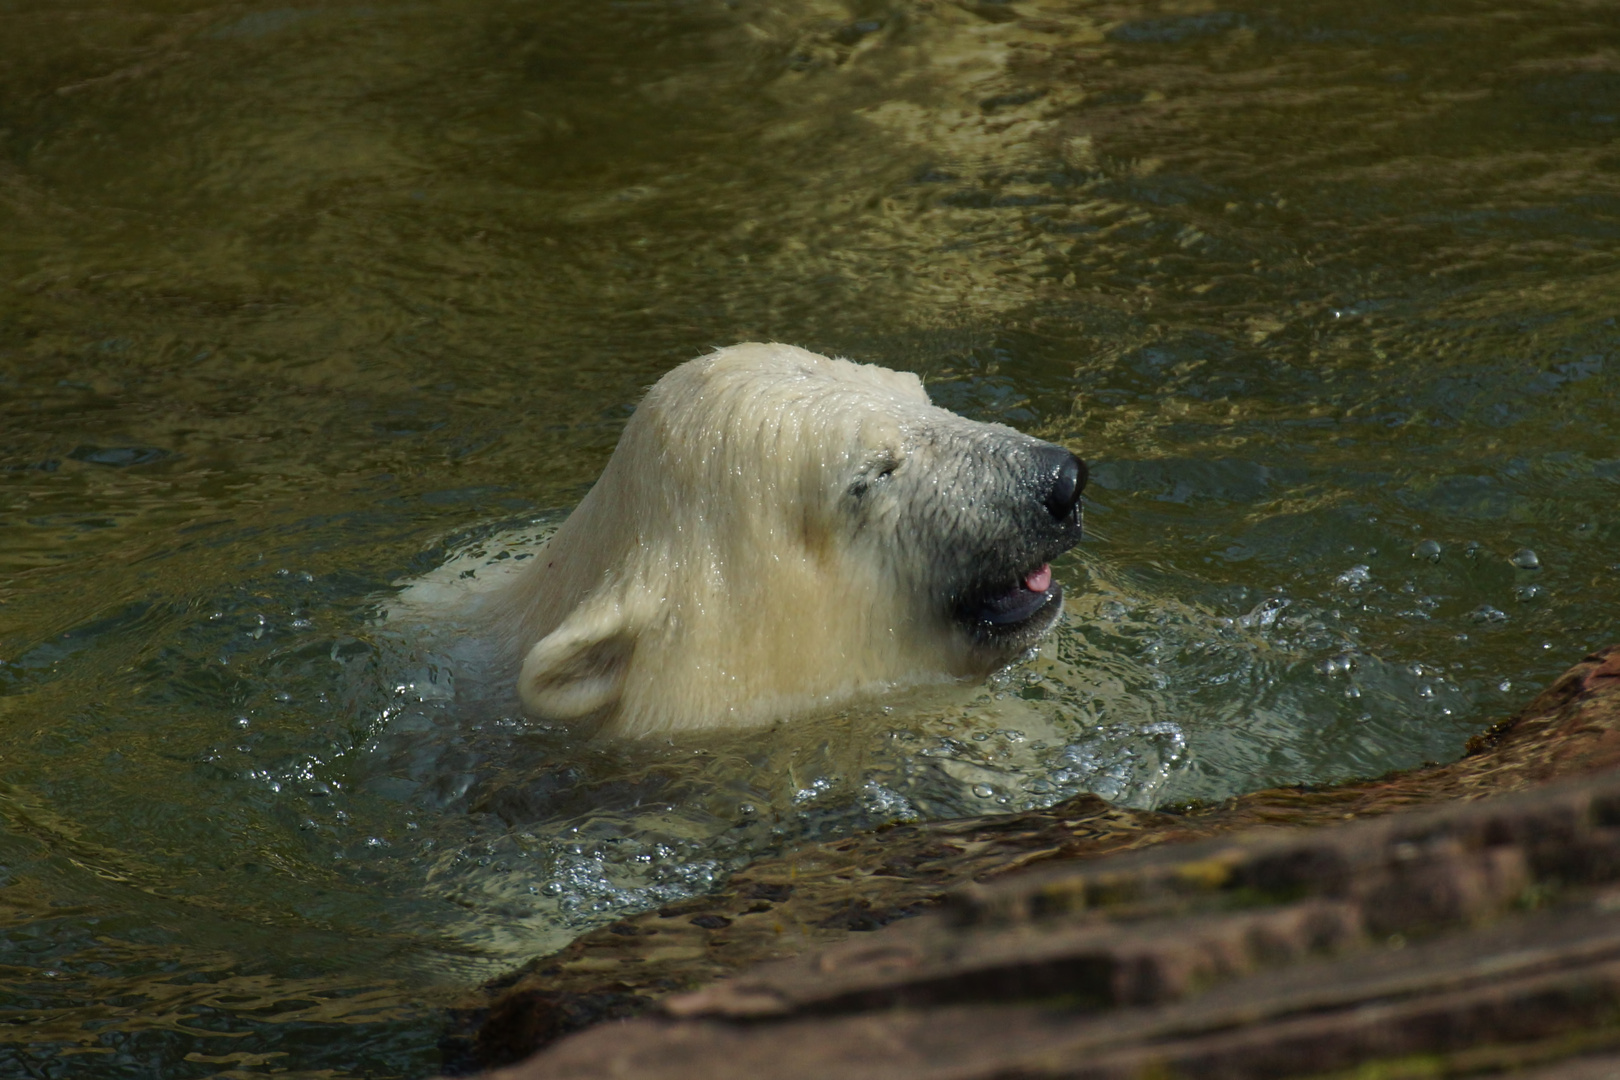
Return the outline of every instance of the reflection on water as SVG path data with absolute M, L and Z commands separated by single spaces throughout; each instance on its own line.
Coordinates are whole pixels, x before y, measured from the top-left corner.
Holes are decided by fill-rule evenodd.
M 1456 756 L 1467 736 L 1617 629 L 1620 466 L 1613 383 L 1620 234 L 1620 43 L 1602 5 L 1137 3 L 1001 2 L 698 3 L 213 6 L 11 4 L 0 52 L 0 910 L 4 1072 L 56 1076 L 426 1075 L 437 1069 L 435 1002 L 616 912 L 703 890 L 756 853 L 877 822 L 1043 804 L 1082 789 L 1140 805 L 1217 798 L 1262 784 L 1327 781 Z M 454 664 L 377 618 L 394 586 L 512 529 L 554 522 L 593 481 L 643 386 L 710 344 L 778 339 L 921 372 L 939 404 L 1069 444 L 1093 464 L 1085 544 L 1059 566 L 1070 614 L 1039 655 L 980 686 L 905 695 L 781 730 L 678 746 L 584 747 L 500 708 L 456 705 Z

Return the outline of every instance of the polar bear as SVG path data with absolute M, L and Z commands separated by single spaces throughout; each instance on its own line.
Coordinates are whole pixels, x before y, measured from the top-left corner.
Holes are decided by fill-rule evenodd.
M 644 736 L 756 725 L 828 709 L 850 699 L 921 683 L 983 676 L 1017 656 L 1056 622 L 1063 598 L 1048 563 L 1079 541 L 1086 466 L 1069 451 L 1000 425 L 975 422 L 933 405 L 917 376 L 774 344 L 747 343 L 724 348 L 675 368 L 653 386 L 631 417 L 600 479 L 524 570 L 482 601 L 476 617 L 507 652 L 523 705 L 532 715 L 612 736 Z

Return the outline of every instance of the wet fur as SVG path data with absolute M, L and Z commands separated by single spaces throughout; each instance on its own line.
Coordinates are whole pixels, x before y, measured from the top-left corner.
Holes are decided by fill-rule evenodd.
M 523 573 L 483 600 L 477 617 L 518 667 L 518 692 L 532 714 L 617 735 L 636 736 L 771 722 L 899 686 L 983 675 L 1026 648 L 1057 617 L 1057 603 L 1033 625 L 987 639 L 961 613 L 977 592 L 1012 579 L 1075 542 L 1041 511 L 1024 460 L 1044 443 L 1002 426 L 978 423 L 931 405 L 917 376 L 825 357 L 786 345 L 745 344 L 723 349 L 674 369 L 652 388 L 628 424 L 601 478 Z

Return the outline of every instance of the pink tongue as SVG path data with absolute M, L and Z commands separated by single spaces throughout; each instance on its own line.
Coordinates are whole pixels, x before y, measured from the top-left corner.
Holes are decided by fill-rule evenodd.
M 1026 588 L 1033 592 L 1044 592 L 1051 586 L 1052 576 L 1050 567 L 1047 563 L 1031 573 L 1025 579 Z

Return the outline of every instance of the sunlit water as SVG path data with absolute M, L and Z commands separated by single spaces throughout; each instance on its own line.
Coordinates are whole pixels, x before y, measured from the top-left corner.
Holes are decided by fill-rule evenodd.
M 49 1076 L 429 1075 L 439 1067 L 437 1002 L 612 915 L 704 891 L 759 853 L 877 823 L 1040 806 L 1085 789 L 1137 806 L 1215 799 L 1268 784 L 1333 781 L 1443 759 L 1590 647 L 1620 639 L 1620 456 L 1615 389 L 1620 233 L 1620 41 L 1604 4 L 1064 4 L 478 3 L 399 6 L 8 3 L 0 13 L 0 436 L 0 1073 Z M 778 339 L 920 372 L 939 404 L 1066 443 L 1092 463 L 1084 545 L 1056 567 L 1070 594 L 1066 620 L 1034 656 L 983 685 L 909 693 L 782 729 L 674 745 L 584 746 L 506 709 L 456 702 L 454 666 L 382 616 L 399 583 L 558 521 L 595 478 L 643 387 L 710 344 Z

